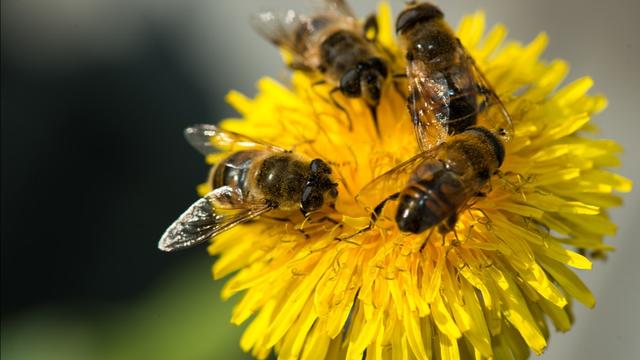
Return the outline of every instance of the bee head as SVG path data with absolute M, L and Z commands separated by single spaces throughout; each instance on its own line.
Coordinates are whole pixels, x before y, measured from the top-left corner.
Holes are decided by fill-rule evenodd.
M 379 58 L 375 57 L 364 62 L 360 63 L 355 67 L 346 71 L 341 78 L 340 83 L 340 89 L 343 94 L 348 97 L 361 97 L 366 101 L 369 106 L 377 106 L 380 100 L 383 83 L 388 74 L 387 67 L 385 63 Z
M 325 197 L 334 200 L 337 196 L 337 184 L 331 180 L 331 169 L 327 163 L 320 159 L 314 159 L 310 164 L 310 169 L 309 177 L 303 189 L 300 206 L 303 213 L 306 213 L 320 209 L 325 202 Z

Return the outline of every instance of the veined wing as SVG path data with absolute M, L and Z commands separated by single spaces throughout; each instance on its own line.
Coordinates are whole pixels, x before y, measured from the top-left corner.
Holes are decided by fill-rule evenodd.
M 353 18 L 355 19 L 356 15 L 349 5 L 346 0 L 324 0 L 325 6 L 329 11 L 334 11 L 342 16 Z
M 238 207 L 236 212 L 231 212 L 219 213 L 214 204 L 219 203 L 224 203 L 228 200 L 220 197 L 230 195 L 225 191 L 216 191 L 216 189 L 195 202 L 171 225 L 168 228 L 162 236 L 158 244 L 160 250 L 169 252 L 192 247 L 205 242 L 214 237 L 238 225 L 248 221 L 273 209 L 273 207 L 267 203 L 255 204 L 246 204 L 242 207 Z
M 503 141 L 509 141 L 514 132 L 512 119 L 503 102 L 497 94 L 494 89 L 478 66 L 473 58 L 460 42 L 459 45 L 463 60 L 472 73 L 474 79 L 478 85 L 478 92 L 480 96 L 479 109 L 479 125 L 482 125 L 501 136 Z
M 445 141 L 448 134 L 448 130 L 446 125 L 449 117 L 449 106 L 450 100 L 449 87 L 446 78 L 442 73 L 430 71 L 426 65 L 420 61 L 415 60 L 407 65 L 407 74 L 409 86 L 409 96 L 407 100 L 407 104 L 414 128 L 414 132 L 421 150 L 426 151 L 439 144 Z
M 197 150 L 205 156 L 214 153 L 221 151 L 227 151 L 229 152 L 243 150 L 265 150 L 281 152 L 287 151 L 280 147 L 233 132 L 221 129 L 213 125 L 205 124 L 199 124 L 187 128 L 184 132 L 187 141 Z
M 293 10 L 288 10 L 284 11 L 269 11 L 260 13 L 252 17 L 251 22 L 254 29 L 266 39 L 278 47 L 283 49 L 292 55 L 292 60 L 288 67 L 305 71 L 311 71 L 316 69 L 319 61 L 316 55 L 312 56 L 315 45 L 313 41 L 320 30 L 326 26 L 330 19 L 325 16 L 315 16 L 313 17 L 297 13 Z
M 345 0 L 324 0 L 321 8 L 308 15 L 298 13 L 294 10 L 276 11 L 266 11 L 253 16 L 251 22 L 254 29 L 261 35 L 275 45 L 289 52 L 293 57 L 292 62 L 288 64 L 291 68 L 309 71 L 316 70 L 319 64 L 319 46 L 325 34 L 324 30 L 331 28 L 340 28 L 352 30 L 358 30 L 355 14 Z
M 356 201 L 366 208 L 372 210 L 383 201 L 393 194 L 400 192 L 406 187 L 411 177 L 416 169 L 425 159 L 429 159 L 434 155 L 434 151 L 427 151 L 416 155 L 381 175 L 375 178 L 365 185 L 356 196 Z

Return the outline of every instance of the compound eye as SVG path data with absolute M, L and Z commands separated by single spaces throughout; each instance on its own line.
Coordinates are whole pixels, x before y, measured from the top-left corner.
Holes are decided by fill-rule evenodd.
M 315 188 L 311 186 L 308 186 L 304 188 L 301 200 L 301 207 L 304 212 L 309 212 L 317 210 L 322 206 L 324 200 L 322 194 Z
M 340 89 L 345 96 L 352 97 L 357 97 L 361 95 L 360 80 L 360 71 L 354 68 L 349 70 L 344 73 L 340 80 Z
M 316 174 L 329 174 L 331 173 L 331 169 L 323 160 L 319 159 L 315 159 L 311 161 L 310 168 L 311 173 Z
M 338 197 L 338 190 L 336 186 L 334 186 L 328 191 L 328 195 L 332 198 L 334 199 Z
M 373 58 L 368 61 L 368 63 L 371 68 L 376 70 L 383 78 L 387 78 L 388 72 L 386 64 L 379 58 Z

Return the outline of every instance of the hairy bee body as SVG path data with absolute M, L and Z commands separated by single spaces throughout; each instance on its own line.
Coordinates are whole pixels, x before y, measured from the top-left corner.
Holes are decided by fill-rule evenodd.
M 476 125 L 479 108 L 476 100 L 477 88 L 472 77 L 468 71 L 468 67 L 462 64 L 454 64 L 447 68 L 441 73 L 435 76 L 440 77 L 448 89 L 449 102 L 447 106 L 433 106 L 432 113 L 438 122 L 447 123 L 447 134 L 451 135 L 463 132 L 467 128 Z M 417 88 L 412 86 L 408 98 L 408 103 L 417 103 L 421 101 L 422 94 Z M 413 112 L 410 116 L 418 116 L 417 112 Z M 415 123 L 419 119 L 412 119 Z
M 288 51 L 291 56 L 290 68 L 311 73 L 319 73 L 323 77 L 315 84 L 328 84 L 334 87 L 328 92 L 332 102 L 343 111 L 347 112 L 333 97 L 334 93 L 339 92 L 345 97 L 362 99 L 371 111 L 377 133 L 379 133 L 376 110 L 380 102 L 384 82 L 388 75 L 387 56 L 375 40 L 378 30 L 376 16 L 370 16 L 362 25 L 344 0 L 324 0 L 325 8 L 310 15 L 298 14 L 291 10 L 281 13 L 269 11 L 255 17 L 253 25 L 260 34 L 277 46 Z
M 309 159 L 274 145 L 250 138 L 244 135 L 220 129 L 213 125 L 200 124 L 186 129 L 185 136 L 190 143 L 204 155 L 211 155 L 226 149 L 230 154 L 211 169 L 208 181 L 210 191 L 190 206 L 174 223 L 170 225 L 160 239 L 158 246 L 162 251 L 173 251 L 188 248 L 204 242 L 239 225 L 272 211 L 291 212 L 299 210 L 304 215 L 319 210 L 327 205 L 332 208 L 338 195 L 337 184 L 332 179 L 330 166 L 321 159 Z
M 355 69 L 358 65 L 378 56 L 373 50 L 371 44 L 360 35 L 346 29 L 337 29 L 325 35 L 319 46 L 319 70 L 324 73 L 326 77 L 336 84 L 339 84 L 341 78 L 349 69 Z
M 482 111 L 478 101 L 488 90 L 483 89 L 482 79 L 474 67 L 474 62 L 466 52 L 452 30 L 444 19 L 443 13 L 434 5 L 427 3 L 410 4 L 397 18 L 396 27 L 407 62 L 407 76 L 409 80 L 408 109 L 415 125 L 429 127 L 431 123 L 436 123 L 445 130 L 443 136 L 461 133 L 466 129 L 477 124 L 478 113 Z M 425 139 L 418 139 L 424 144 Z M 417 136 L 425 136 L 419 132 Z
M 294 210 L 300 207 L 300 203 L 305 185 L 310 174 L 310 161 L 305 161 L 292 153 L 277 153 L 261 150 L 246 150 L 233 153 L 214 167 L 211 172 L 210 183 L 212 189 L 227 186 L 241 190 L 243 202 L 255 203 L 261 200 L 266 200 L 279 210 L 287 211 Z M 228 205 L 233 206 L 238 205 L 231 203 Z
M 476 195 L 488 182 L 493 173 L 499 168 L 504 158 L 504 147 L 498 138 L 491 132 L 481 127 L 473 127 L 460 134 L 451 137 L 449 141 L 440 145 L 434 152 L 433 156 L 425 158 L 415 169 L 406 187 L 399 193 L 398 206 L 395 219 L 401 231 L 416 233 L 420 233 L 438 224 L 442 224 L 442 231 L 448 231 L 454 226 L 459 211 L 471 197 Z

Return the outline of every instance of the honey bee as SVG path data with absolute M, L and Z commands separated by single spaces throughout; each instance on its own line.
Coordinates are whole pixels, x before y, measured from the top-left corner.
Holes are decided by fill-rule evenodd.
M 445 21 L 442 11 L 432 4 L 413 1 L 397 16 L 396 29 L 407 61 L 406 72 L 409 88 L 407 105 L 414 126 L 414 130 L 420 149 L 424 151 L 445 141 L 448 136 L 460 133 L 466 129 L 479 123 L 478 118 L 482 114 L 483 121 L 498 129 L 502 137 L 506 139 L 511 125 L 511 118 L 504 105 L 470 55 Z
M 357 195 L 358 201 L 373 209 L 369 226 L 358 231 L 355 235 L 372 228 L 388 201 L 398 200 L 395 221 L 400 231 L 418 234 L 437 226 L 440 233 L 444 234 L 454 229 L 459 214 L 473 197 L 482 195 L 485 189 L 489 189 L 491 176 L 498 171 L 505 157 L 504 142 L 508 141 L 512 130 L 511 117 L 502 102 L 466 50 L 445 21 L 440 9 L 430 3 L 418 3 L 413 1 L 397 16 L 396 29 L 405 52 L 407 64 L 406 71 L 409 87 L 407 105 L 414 127 L 414 132 L 420 149 L 420 153 L 371 181 Z
M 369 226 L 358 231 L 355 235 L 371 229 L 388 201 L 398 200 L 395 221 L 400 231 L 419 234 L 437 225 L 439 232 L 443 234 L 453 230 L 458 214 L 462 210 L 472 197 L 481 195 L 483 190 L 488 186 L 491 176 L 500 168 L 505 156 L 504 146 L 498 135 L 483 127 L 469 127 L 464 131 L 448 138 L 447 141 L 415 156 L 376 178 L 364 187 L 357 196 L 358 200 L 373 209 Z
M 267 12 L 257 15 L 253 22 L 254 28 L 263 36 L 277 46 L 284 49 L 293 56 L 289 68 L 305 71 L 322 73 L 324 79 L 315 84 L 328 83 L 335 86 L 329 94 L 334 105 L 348 115 L 344 107 L 337 102 L 333 96 L 335 92 L 340 92 L 347 98 L 362 98 L 370 109 L 377 135 L 379 131 L 376 109 L 380 101 L 383 85 L 388 73 L 388 67 L 375 42 L 378 30 L 378 25 L 375 16 L 370 16 L 361 27 L 353 12 L 344 0 L 325 0 L 325 9 L 310 16 L 297 14 L 292 9 L 283 13 Z
M 300 155 L 276 146 L 255 140 L 237 133 L 223 130 L 211 125 L 196 125 L 185 130 L 186 139 L 205 156 L 214 153 L 219 149 L 230 150 L 231 154 L 211 169 L 208 183 L 213 190 L 190 206 L 163 234 L 158 244 L 159 250 L 172 251 L 191 247 L 204 242 L 236 226 L 272 211 L 288 213 L 299 210 L 304 214 L 321 209 L 326 205 L 332 207 L 338 194 L 337 185 L 331 178 L 332 170 L 326 162 L 320 159 L 311 160 Z

